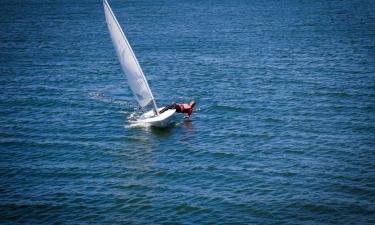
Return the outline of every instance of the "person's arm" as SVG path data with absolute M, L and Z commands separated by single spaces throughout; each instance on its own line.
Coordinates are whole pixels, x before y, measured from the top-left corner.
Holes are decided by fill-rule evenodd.
M 192 108 L 189 108 L 191 109 L 187 112 L 189 113 L 185 113 L 185 118 L 190 118 L 192 113 Z

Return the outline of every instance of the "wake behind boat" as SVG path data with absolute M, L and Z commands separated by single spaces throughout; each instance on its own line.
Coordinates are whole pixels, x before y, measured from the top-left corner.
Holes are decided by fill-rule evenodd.
M 123 71 L 127 78 L 130 87 L 139 105 L 143 109 L 150 106 L 153 109 L 145 113 L 138 118 L 136 122 L 145 123 L 157 127 L 163 127 L 168 126 L 170 120 L 176 111 L 175 109 L 169 109 L 160 115 L 157 105 L 147 81 L 135 55 L 127 39 L 107 1 L 108 0 L 103 0 L 103 3 L 106 20 L 111 38 Z

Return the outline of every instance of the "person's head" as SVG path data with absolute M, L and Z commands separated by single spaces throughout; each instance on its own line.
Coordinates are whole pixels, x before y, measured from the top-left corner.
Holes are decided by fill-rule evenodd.
M 196 104 L 196 103 L 194 99 L 192 99 L 189 104 L 190 104 L 191 108 L 194 108 Z

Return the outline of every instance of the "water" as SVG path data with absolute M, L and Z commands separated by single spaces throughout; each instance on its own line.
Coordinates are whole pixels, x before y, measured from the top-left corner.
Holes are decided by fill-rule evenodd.
M 189 101 L 193 96 L 198 102 L 191 122 L 183 122 L 180 116 L 171 128 L 162 130 L 132 127 L 129 121 L 135 114 L 137 108 L 116 58 L 106 25 L 101 1 L 16 1 L 1 3 L 0 54 L 1 129 L 0 174 L 0 222 L 7 224 L 156 224 L 166 223 L 187 224 L 313 224 L 323 223 L 350 224 L 375 224 L 375 137 L 375 3 L 371 1 L 109 1 L 124 29 L 145 73 L 159 105 Z

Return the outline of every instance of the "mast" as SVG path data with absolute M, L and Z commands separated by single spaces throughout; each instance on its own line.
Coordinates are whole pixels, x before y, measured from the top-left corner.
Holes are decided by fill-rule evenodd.
M 153 103 L 154 111 L 157 116 L 159 115 L 158 109 L 155 101 L 154 98 L 152 99 Z

